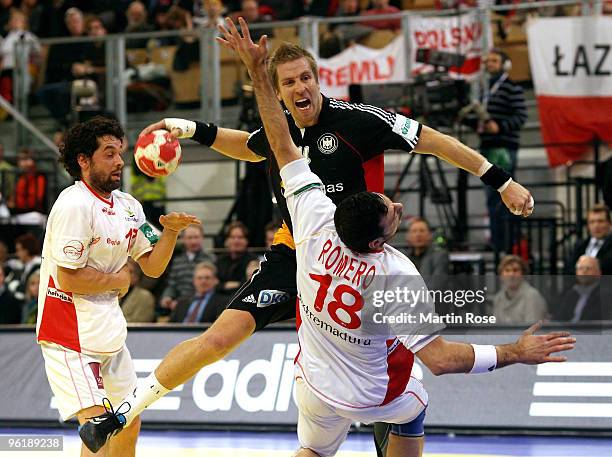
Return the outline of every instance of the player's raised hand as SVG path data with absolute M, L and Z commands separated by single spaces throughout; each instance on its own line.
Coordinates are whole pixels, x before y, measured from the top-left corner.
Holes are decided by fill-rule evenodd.
M 165 229 L 177 232 L 181 231 L 190 225 L 200 225 L 201 221 L 195 216 L 184 213 L 171 212 L 170 214 L 160 216 L 159 221 L 164 228 Z
M 246 21 L 241 16 L 238 19 L 242 34 L 237 29 L 231 18 L 226 18 L 226 26 L 221 25 L 217 26 L 223 37 L 216 38 L 219 43 L 231 49 L 237 53 L 251 74 L 257 68 L 265 67 L 268 54 L 267 47 L 267 36 L 263 35 L 257 44 L 252 41 Z
M 501 194 L 502 200 L 511 213 L 517 215 L 521 215 L 524 217 L 531 215 L 534 209 L 534 200 L 530 193 L 525 187 L 514 181 L 513 180 Z
M 564 362 L 568 358 L 564 356 L 553 356 L 552 354 L 565 351 L 573 350 L 576 340 L 568 331 L 562 331 L 550 332 L 543 335 L 534 335 L 542 327 L 542 321 L 538 321 L 526 330 L 522 334 L 515 344 L 519 363 L 533 365 L 548 362 Z

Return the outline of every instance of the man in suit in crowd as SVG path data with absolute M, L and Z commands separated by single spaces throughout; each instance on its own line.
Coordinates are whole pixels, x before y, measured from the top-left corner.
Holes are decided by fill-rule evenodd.
M 228 297 L 218 293 L 215 289 L 219 283 L 217 276 L 217 269 L 214 264 L 207 262 L 203 262 L 196 265 L 193 275 L 193 283 L 195 290 L 195 294 L 191 299 L 180 301 L 172 313 L 169 321 L 173 322 L 194 323 L 213 322 L 225 308 L 228 302 Z
M 587 215 L 587 226 L 589 237 L 577 242 L 569 258 L 565 264 L 565 275 L 574 275 L 574 268 L 581 256 L 595 257 L 599 260 L 599 264 L 602 275 L 612 275 L 612 222 L 609 208 L 603 204 L 596 204 L 589 209 Z
M 602 273 L 598 259 L 594 257 L 583 255 L 578 260 L 575 267 L 576 280 L 574 285 L 564 292 L 559 301 L 559 309 L 552 312 L 555 316 L 556 320 L 573 322 L 584 321 L 594 321 L 609 318 L 610 312 L 608 311 L 604 312 L 603 306 L 610 307 L 609 303 L 603 303 L 602 298 L 601 279 Z
M 160 302 L 161 307 L 169 309 L 171 312 L 176 307 L 178 303 L 192 298 L 194 294 L 194 289 L 192 279 L 195 266 L 202 262 L 214 262 L 214 258 L 204 250 L 204 231 L 203 227 L 194 225 L 186 228 L 181 237 L 184 251 L 175 255 L 169 269 L 167 286 L 163 292 Z

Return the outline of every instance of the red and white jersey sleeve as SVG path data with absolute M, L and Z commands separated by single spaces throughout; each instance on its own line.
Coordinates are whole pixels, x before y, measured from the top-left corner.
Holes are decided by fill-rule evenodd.
M 433 304 L 418 302 L 412 306 L 393 300 L 384 306 L 378 304 L 380 293 L 403 284 L 409 287 L 425 287 L 417 282 L 420 276 L 411 261 L 399 251 L 388 245 L 380 252 L 361 254 L 352 251 L 343 244 L 335 229 L 333 221 L 335 206 L 324 193 L 317 177 L 312 173 L 304 159 L 290 163 L 281 170 L 288 207 L 292 217 L 297 257 L 297 281 L 299 302 L 298 333 L 300 352 L 296 360 L 298 373 L 320 399 L 338 408 L 358 410 L 386 405 L 406 392 L 414 360 L 414 354 L 434 338 L 428 333 L 431 326 L 376 324 L 373 315 L 378 312 L 393 313 L 425 314 L 433 311 Z
M 114 190 L 108 200 L 99 196 L 82 181 L 78 181 L 60 194 L 49 215 L 43 247 L 38 305 L 37 340 L 56 343 L 79 352 L 95 354 L 119 352 L 123 346 L 127 335 L 126 322 L 118 303 L 118 290 L 91 295 L 74 294 L 60 288 L 57 275 L 58 267 L 73 269 L 91 267 L 103 273 L 113 273 L 119 271 L 126 263 L 129 255 L 136 259 L 152 249 L 158 238 L 156 231 L 146 223 L 141 204 L 129 194 Z

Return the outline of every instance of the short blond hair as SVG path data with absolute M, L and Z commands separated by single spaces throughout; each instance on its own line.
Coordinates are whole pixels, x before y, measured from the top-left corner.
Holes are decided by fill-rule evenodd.
M 268 63 L 268 71 L 274 86 L 278 91 L 279 87 L 277 69 L 280 64 L 294 61 L 302 58 L 306 59 L 314 75 L 316 83 L 319 83 L 318 72 L 318 67 L 316 61 L 311 53 L 300 45 L 287 42 L 283 42 L 273 54 Z
M 499 264 L 497 269 L 498 275 L 501 275 L 501 272 L 508 266 L 512 264 L 518 264 L 520 267 L 523 275 L 529 275 L 529 267 L 527 263 L 523 258 L 516 255 L 505 255 L 501 260 Z

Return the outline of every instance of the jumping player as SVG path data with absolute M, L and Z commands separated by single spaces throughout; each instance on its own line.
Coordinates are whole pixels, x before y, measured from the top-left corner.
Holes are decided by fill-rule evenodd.
M 532 211 L 529 192 L 499 168 L 486 161 L 481 155 L 454 139 L 396 113 L 391 113 L 374 106 L 348 103 L 324 97 L 320 92 L 317 65 L 311 54 L 297 45 L 283 44 L 271 57 L 269 68 L 276 95 L 285 104 L 290 136 L 310 165 L 323 182 L 328 195 L 335 204 L 360 191 L 383 191 L 383 152 L 388 149 L 400 149 L 408 152 L 431 153 L 480 177 L 483 182 L 498 190 L 506 206 L 516 214 L 529 215 Z M 278 165 L 272 153 L 264 127 L 252 133 L 220 128 L 212 124 L 173 118 L 167 118 L 146 128 L 142 134 L 164 127 L 180 138 L 190 138 L 238 160 L 256 161 L 267 160 L 276 198 L 284 218 L 285 223 L 276 235 L 274 244 L 262 263 L 260 269 L 233 297 L 228 307 L 208 330 L 198 337 L 182 342 L 170 351 L 148 380 L 146 389 L 139 389 L 127 399 L 132 407 L 126 415 L 128 423 L 148 405 L 195 375 L 201 368 L 225 357 L 253 333 L 271 323 L 295 317 L 296 281 L 295 245 L 291 233 L 291 220 L 282 191 Z M 270 306 L 258 306 L 259 297 L 268 290 L 283 291 L 283 299 Z
M 287 120 L 274 96 L 274 91 L 266 70 L 267 41 L 264 36 L 257 45 L 252 42 L 245 21 L 239 18 L 243 37 L 230 20 L 222 42 L 240 55 L 252 78 L 262 120 L 283 181 L 287 206 L 291 217 L 297 257 L 297 282 L 299 302 L 298 337 L 301 348 L 296 360 L 297 403 L 299 408 L 298 435 L 301 447 L 297 456 L 334 456 L 345 437 L 351 424 L 356 421 L 368 423 L 379 421 L 392 423 L 397 432 L 391 435 L 387 451 L 390 457 L 423 455 L 423 419 L 428 397 L 423 385 L 410 375 L 414 354 L 436 374 L 448 372 L 486 372 L 515 363 L 539 363 L 566 360 L 550 353 L 572 349 L 575 341 L 566 331 L 534 337 L 535 324 L 515 344 L 493 347 L 446 342 L 443 338 L 432 334 L 433 326 L 419 324 L 408 326 L 401 324 L 377 325 L 376 310 L 389 317 L 408 311 L 413 317 L 434 312 L 432 304 L 421 303 L 410 305 L 394 299 L 386 306 L 376 307 L 377 292 L 393 291 L 398 287 L 413 290 L 425 289 L 424 283 L 413 264 L 401 253 L 386 243 L 395 235 L 401 221 L 402 206 L 377 193 L 361 192 L 347 197 L 337 207 L 326 194 L 323 182 L 312 172 L 288 133 Z
M 70 128 L 60 149 L 61 159 L 67 171 L 78 181 L 61 193 L 50 212 L 45 235 L 40 276 L 37 328 L 37 340 L 42 349 L 46 371 L 62 420 L 67 420 L 75 416 L 81 424 L 104 413 L 103 399 L 120 400 L 136 388 L 136 376 L 129 351 L 125 345 L 127 325 L 117 299 L 127 292 L 131 280 L 126 260 L 131 256 L 148 276 L 159 277 L 165 269 L 172 255 L 179 232 L 189 225 L 200 223 L 194 216 L 172 213 L 159 217 L 164 228 L 161 236 L 146 222 L 141 204 L 130 195 L 119 190 L 123 166 L 124 132 L 117 120 L 98 117 Z M 133 456 L 141 421 L 137 417 L 123 433 L 115 438 L 96 455 Z M 80 456 L 92 455 L 84 445 Z

